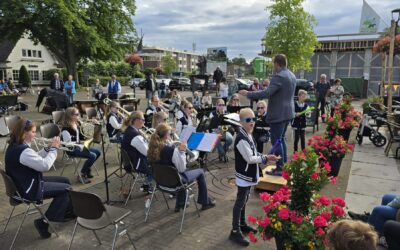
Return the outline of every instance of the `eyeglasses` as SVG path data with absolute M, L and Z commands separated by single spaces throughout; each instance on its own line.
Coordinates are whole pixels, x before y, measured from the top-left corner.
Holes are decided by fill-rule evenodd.
M 253 117 L 247 117 L 249 118 L 244 118 L 241 120 L 247 123 L 255 122 L 257 118 Z
M 226 105 L 223 104 L 219 104 L 216 106 L 222 107 Z
M 192 110 L 194 108 L 192 107 L 187 107 L 187 109 Z
M 164 118 L 163 120 L 165 123 L 168 119 L 169 118 Z
M 71 115 L 75 116 L 79 116 L 79 113 L 74 113 Z
M 239 101 L 239 99 L 231 99 L 234 101 Z
M 264 107 L 257 107 L 257 110 L 264 109 L 266 108 Z

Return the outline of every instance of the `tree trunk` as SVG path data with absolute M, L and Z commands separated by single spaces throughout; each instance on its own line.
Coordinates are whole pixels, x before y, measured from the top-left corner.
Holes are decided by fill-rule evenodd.
M 67 37 L 66 42 L 66 50 L 67 48 L 66 55 L 67 55 L 66 64 L 68 74 L 72 75 L 74 80 L 75 80 L 76 86 L 74 87 L 78 88 L 79 86 L 79 82 L 78 73 L 76 65 L 77 63 L 77 59 L 75 54 L 75 50 L 73 46 L 73 45 Z

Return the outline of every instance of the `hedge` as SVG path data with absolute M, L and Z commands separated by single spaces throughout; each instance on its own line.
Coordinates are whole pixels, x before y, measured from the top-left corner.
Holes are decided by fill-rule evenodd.
M 106 86 L 109 80 L 110 82 L 111 78 L 112 77 L 106 76 L 91 76 L 90 78 L 89 76 L 88 82 L 89 86 L 91 86 L 95 84 L 96 79 L 99 79 L 102 86 Z M 117 75 L 117 80 L 120 82 L 122 86 L 127 86 L 130 79 L 130 77 L 118 77 Z M 80 85 L 86 87 L 87 82 L 81 82 Z

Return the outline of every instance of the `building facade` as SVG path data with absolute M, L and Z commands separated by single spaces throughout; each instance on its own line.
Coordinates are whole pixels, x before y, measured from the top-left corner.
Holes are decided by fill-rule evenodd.
M 154 47 L 144 46 L 140 53 L 138 53 L 143 59 L 143 68 L 152 68 L 161 67 L 161 60 L 167 53 L 171 53 L 176 62 L 176 67 L 175 71 L 184 72 L 191 72 L 199 70 L 197 64 L 199 61 L 200 54 L 193 53 L 186 51 L 181 51 L 173 49 L 167 49 L 158 47 Z
M 23 37 L 16 42 L 7 41 L 7 40 L 0 42 L 0 77 L 7 79 L 11 78 L 14 82 L 18 82 L 19 78 L 19 71 L 22 64 L 26 67 L 31 79 L 33 85 L 48 84 L 50 79 L 46 79 L 46 72 L 51 69 L 58 68 L 60 64 L 56 57 L 52 54 L 48 48 L 39 43 L 36 46 L 30 39 Z

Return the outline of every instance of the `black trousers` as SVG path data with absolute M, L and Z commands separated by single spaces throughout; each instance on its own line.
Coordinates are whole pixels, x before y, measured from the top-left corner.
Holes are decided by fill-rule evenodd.
M 326 101 L 325 97 L 322 98 L 318 97 L 317 100 L 317 108 L 318 106 L 321 111 L 320 113 L 321 115 L 325 114 L 325 109 Z
M 330 114 L 331 112 L 330 116 L 333 117 L 334 115 L 334 111 L 336 110 L 332 107 L 331 106 L 331 110 Z
M 392 220 L 388 220 L 390 221 L 386 221 L 383 228 L 385 238 L 390 250 L 396 250 L 400 249 L 400 223 L 396 221 Z
M 299 139 L 301 142 L 301 149 L 304 150 L 305 148 L 305 129 L 294 129 L 295 133 L 294 144 L 294 152 L 297 152 L 298 150 L 298 145 Z
M 247 200 L 248 202 L 251 186 L 247 187 L 242 187 L 238 186 L 237 188 L 238 188 L 237 196 L 233 209 L 233 214 L 232 229 L 236 231 L 239 230 L 241 225 L 246 225 L 246 220 L 245 211 Z

